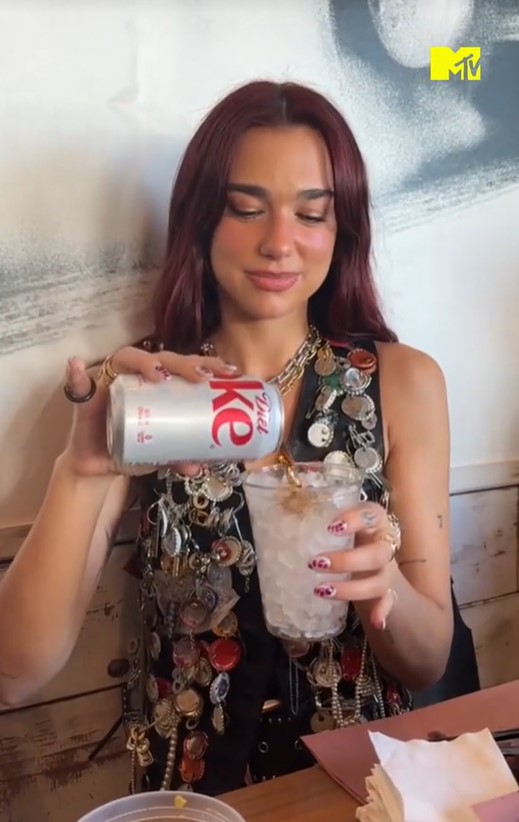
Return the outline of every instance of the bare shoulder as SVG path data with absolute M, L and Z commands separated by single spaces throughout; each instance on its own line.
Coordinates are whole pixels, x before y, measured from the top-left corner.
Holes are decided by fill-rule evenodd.
M 439 364 L 429 355 L 424 352 L 400 343 L 377 343 L 379 362 L 381 403 L 383 412 L 385 445 L 388 453 L 399 443 L 408 443 L 412 440 L 434 444 L 437 436 L 448 442 L 449 416 L 445 379 Z
M 411 395 L 416 395 L 424 392 L 445 393 L 445 380 L 442 370 L 436 360 L 425 352 L 400 343 L 377 343 L 377 349 L 379 360 L 381 382 L 383 387 L 392 387 Z

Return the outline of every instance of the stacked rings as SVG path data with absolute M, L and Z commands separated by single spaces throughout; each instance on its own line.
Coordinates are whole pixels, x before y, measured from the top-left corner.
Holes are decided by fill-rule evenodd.
M 98 377 L 106 386 L 110 386 L 119 375 L 112 367 L 112 356 L 108 356 L 104 361 L 101 367 L 99 372 Z

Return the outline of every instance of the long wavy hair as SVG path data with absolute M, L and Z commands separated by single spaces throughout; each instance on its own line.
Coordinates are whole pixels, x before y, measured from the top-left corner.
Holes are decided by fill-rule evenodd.
M 235 146 L 244 132 L 253 127 L 307 126 L 319 132 L 326 143 L 333 171 L 337 234 L 330 271 L 322 285 L 309 301 L 309 318 L 324 337 L 337 342 L 350 335 L 367 335 L 381 341 L 396 341 L 396 336 L 388 327 L 382 314 L 370 264 L 371 234 L 368 182 L 364 161 L 350 128 L 337 108 L 318 92 L 298 84 L 255 81 L 240 87 L 221 100 L 207 115 L 189 143 L 180 163 L 170 202 L 166 258 L 154 298 L 155 335 L 169 349 L 184 353 L 196 351 L 202 342 L 216 330 L 220 320 L 217 290 L 209 262 L 212 237 L 223 215 L 227 200 L 227 185 Z

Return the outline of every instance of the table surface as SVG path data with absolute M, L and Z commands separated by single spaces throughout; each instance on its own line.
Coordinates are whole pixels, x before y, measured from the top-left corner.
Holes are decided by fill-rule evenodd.
M 359 804 L 318 766 L 222 795 L 219 797 L 243 815 L 246 822 L 355 822 L 355 811 Z

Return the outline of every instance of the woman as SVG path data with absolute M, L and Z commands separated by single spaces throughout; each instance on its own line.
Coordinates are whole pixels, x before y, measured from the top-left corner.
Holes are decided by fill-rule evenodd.
M 124 703 L 129 746 L 142 787 L 187 786 L 212 795 L 310 764 L 298 737 L 313 730 L 372 719 L 411 708 L 409 690 L 423 688 L 438 680 L 445 668 L 452 637 L 448 527 L 449 435 L 444 379 L 438 367 L 427 355 L 399 344 L 380 313 L 369 264 L 371 238 L 366 172 L 358 146 L 340 113 L 318 93 L 298 85 L 255 81 L 233 92 L 211 111 L 187 146 L 171 198 L 167 258 L 155 298 L 156 340 L 112 354 L 95 383 L 77 358 L 68 363 L 65 391 L 76 407 L 70 442 L 57 460 L 43 506 L 31 531 L 0 587 L 0 697 L 15 704 L 59 671 L 72 651 L 129 492 L 129 478 L 117 474 L 105 448 L 104 425 L 107 384 L 119 373 L 137 373 L 154 382 L 176 374 L 194 382 L 216 375 L 252 374 L 279 383 L 285 407 L 284 443 L 295 460 L 332 458 L 359 463 L 366 470 L 365 501 L 330 524 L 330 532 L 355 534 L 356 550 L 315 557 L 316 595 L 351 601 L 347 630 L 333 643 L 304 646 L 278 642 L 265 628 L 253 558 L 241 550 L 252 537 L 235 466 L 214 467 L 176 466 L 137 480 L 143 513 L 139 545 L 142 579 L 143 642 L 137 654 Z M 182 526 L 207 556 L 216 595 L 224 577 L 211 548 L 216 538 L 233 537 L 239 551 L 230 557 L 233 608 L 211 631 L 187 633 L 190 589 L 183 592 L 167 553 L 173 525 Z M 215 471 L 232 492 L 228 500 L 205 500 L 219 511 L 211 527 L 188 518 L 196 494 L 204 493 L 203 478 Z M 348 582 L 329 583 L 337 572 L 352 574 Z M 305 363 L 303 375 L 296 369 L 296 359 Z

